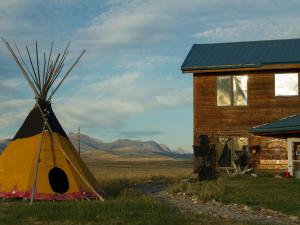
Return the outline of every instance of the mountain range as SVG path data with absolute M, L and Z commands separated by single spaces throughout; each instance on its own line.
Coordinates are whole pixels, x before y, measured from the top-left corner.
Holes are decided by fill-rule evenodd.
M 120 139 L 113 142 L 105 142 L 99 139 L 94 138 L 84 134 L 80 134 L 80 148 L 82 153 L 93 152 L 99 152 L 123 158 L 144 158 L 153 157 L 181 159 L 192 159 L 192 154 L 188 152 L 181 148 L 176 149 L 178 150 L 172 151 L 166 144 L 160 144 L 154 141 L 141 141 L 126 139 Z M 78 134 L 74 133 L 69 133 L 68 135 L 75 148 L 78 148 Z M 2 152 L 10 141 L 9 139 L 0 140 L 0 152 Z
M 4 150 L 10 141 L 10 139 L 0 139 L 0 153 Z

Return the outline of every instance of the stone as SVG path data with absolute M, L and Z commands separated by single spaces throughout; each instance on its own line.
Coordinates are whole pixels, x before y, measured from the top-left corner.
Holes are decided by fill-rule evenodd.
M 224 219 L 228 219 L 229 218 L 228 214 L 223 214 L 222 216 Z
M 298 220 L 298 217 L 296 216 L 290 216 L 289 218 L 292 220 Z
M 248 206 L 244 206 L 243 209 L 245 211 L 251 211 L 251 208 Z

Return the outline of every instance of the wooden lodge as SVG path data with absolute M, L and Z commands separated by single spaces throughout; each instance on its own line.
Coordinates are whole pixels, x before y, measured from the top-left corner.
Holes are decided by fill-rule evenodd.
M 300 39 L 290 39 L 286 40 L 277 40 L 208 44 L 194 44 L 181 67 L 183 73 L 193 73 L 194 109 L 194 145 L 199 145 L 199 135 L 208 135 L 210 142 L 214 144 L 216 152 L 216 167 L 232 167 L 232 162 L 239 160 L 246 155 L 253 167 L 259 169 L 288 170 L 288 142 L 285 135 L 279 132 L 275 135 L 254 134 L 250 133 L 251 128 L 300 113 L 299 77 L 300 67 Z M 296 138 L 300 136 L 300 127 L 299 130 L 294 130 L 290 137 Z

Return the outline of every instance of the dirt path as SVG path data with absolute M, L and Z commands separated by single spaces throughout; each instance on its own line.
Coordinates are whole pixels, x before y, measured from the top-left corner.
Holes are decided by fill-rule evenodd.
M 222 218 L 237 221 L 252 222 L 261 224 L 284 225 L 300 225 L 300 219 L 295 216 L 286 215 L 272 210 L 266 209 L 262 209 L 254 210 L 247 206 L 243 206 L 235 204 L 231 205 L 223 204 L 219 202 L 214 201 L 206 202 L 202 202 L 195 196 L 187 196 L 183 193 L 179 193 L 175 196 L 171 194 L 167 191 L 168 187 L 168 183 L 154 183 L 151 182 L 147 183 L 136 185 L 136 190 L 159 200 L 167 203 L 179 209 L 184 212 L 192 212 L 198 214 L 204 214 Z

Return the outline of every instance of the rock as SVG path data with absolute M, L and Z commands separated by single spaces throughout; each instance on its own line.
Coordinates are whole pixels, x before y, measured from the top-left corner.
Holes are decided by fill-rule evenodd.
M 298 217 L 296 216 L 290 216 L 289 218 L 292 220 L 298 220 Z
M 181 179 L 181 183 L 185 184 L 189 182 L 189 179 Z
M 211 204 L 215 206 L 221 206 L 222 204 L 214 199 L 211 201 L 210 202 Z
M 251 173 L 252 178 L 253 177 L 257 177 L 257 174 L 255 173 Z
M 244 205 L 243 210 L 249 212 L 247 211 L 251 211 L 251 208 L 249 206 L 245 206 Z
M 229 218 L 228 214 L 224 214 L 223 216 L 222 214 L 222 218 L 227 219 Z

